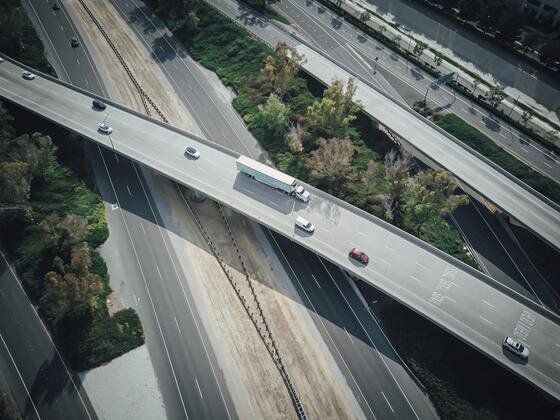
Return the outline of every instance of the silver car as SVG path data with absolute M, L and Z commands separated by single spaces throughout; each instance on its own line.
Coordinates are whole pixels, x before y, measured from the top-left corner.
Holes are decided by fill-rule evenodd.
M 516 340 L 508 336 L 503 339 L 503 348 L 511 352 L 522 359 L 527 360 L 529 355 L 529 349 L 525 346 Z
M 107 124 L 103 123 L 99 123 L 98 126 L 98 131 L 105 134 L 111 134 L 113 130 L 112 127 Z
M 32 73 L 28 71 L 24 71 L 22 74 L 22 77 L 27 80 L 33 80 L 35 79 L 35 75 Z
M 200 156 L 200 152 L 195 148 L 191 146 L 187 146 L 189 147 L 186 147 L 185 152 L 184 152 L 186 156 L 189 156 L 193 158 L 194 159 L 198 159 Z

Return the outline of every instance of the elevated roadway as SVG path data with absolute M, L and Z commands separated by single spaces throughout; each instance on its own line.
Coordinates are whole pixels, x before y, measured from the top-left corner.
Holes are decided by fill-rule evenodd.
M 408 107 L 397 101 L 353 71 L 344 64 L 327 57 L 293 33 L 289 33 L 278 24 L 255 15 L 245 6 L 234 0 L 205 0 L 212 6 L 269 45 L 274 46 L 281 41 L 295 47 L 307 60 L 300 66 L 309 74 L 326 85 L 330 85 L 334 79 L 346 80 L 351 77 L 357 78 L 357 91 L 355 97 L 363 103 L 365 112 L 382 125 L 388 128 L 417 154 L 428 157 L 432 161 L 451 172 L 473 192 L 478 193 L 519 221 L 533 232 L 560 251 L 560 206 L 545 197 L 466 145 Z
M 238 174 L 235 165 L 238 154 L 208 141 L 199 138 L 111 102 L 105 112 L 94 111 L 91 105 L 92 94 L 46 76 L 39 76 L 31 82 L 20 77 L 24 67 L 7 60 L 0 64 L 0 96 L 76 133 L 140 163 L 184 185 L 202 192 L 211 198 L 297 242 L 389 294 L 556 398 L 560 400 L 560 317 L 541 307 L 457 260 L 385 222 L 310 186 L 311 201 L 304 204 Z M 527 364 L 502 351 L 501 342 L 506 334 L 516 337 L 530 347 L 531 355 Z M 347 252 L 352 246 L 359 246 L 370 255 L 370 264 L 366 268 L 348 259 Z M 294 229 L 294 221 L 299 214 L 314 223 L 317 229 L 312 236 Z M 189 161 L 182 153 L 188 144 L 199 148 L 201 159 Z M 97 123 L 106 119 L 113 128 L 112 136 L 97 132 Z

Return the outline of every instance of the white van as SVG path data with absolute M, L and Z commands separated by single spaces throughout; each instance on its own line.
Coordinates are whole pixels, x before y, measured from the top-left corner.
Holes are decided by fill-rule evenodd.
M 314 225 L 299 215 L 296 219 L 295 223 L 296 227 L 297 227 L 309 233 L 313 233 L 315 229 Z

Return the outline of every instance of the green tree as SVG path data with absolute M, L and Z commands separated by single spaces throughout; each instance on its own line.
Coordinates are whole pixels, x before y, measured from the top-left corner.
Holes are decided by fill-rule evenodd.
M 395 149 L 391 149 L 384 157 L 384 161 L 385 173 L 384 177 L 388 186 L 385 192 L 380 196 L 380 200 L 385 210 L 385 219 L 389 221 L 394 221 L 399 225 L 401 217 L 399 210 L 401 198 L 413 164 L 412 155 L 407 151 L 402 148 L 399 154 Z
M 475 93 L 477 90 L 481 82 L 481 80 L 477 78 L 474 78 L 472 82 L 472 94 L 475 95 Z
M 86 236 L 88 223 L 84 217 L 74 214 L 69 214 L 63 217 L 51 213 L 44 218 L 39 224 L 39 228 L 43 234 L 43 237 L 48 248 L 59 253 L 67 253 L 76 245 L 82 242 Z
M 329 88 L 325 90 L 322 99 L 314 102 L 307 110 L 307 114 L 306 123 L 310 130 L 316 132 L 323 133 L 330 137 L 346 137 L 350 123 L 356 119 L 356 114 L 363 109 L 362 102 L 354 100 L 354 96 L 357 88 L 354 78 L 349 78 L 346 86 L 342 80 L 335 80 Z
M 328 140 L 321 138 L 317 140 L 318 148 L 311 152 L 311 156 L 307 162 L 307 166 L 310 171 L 310 178 L 321 188 L 332 194 L 338 194 L 346 192 L 343 187 L 349 179 L 353 177 L 354 173 L 351 163 L 355 151 L 355 147 L 350 139 L 332 138 Z
M 360 21 L 365 23 L 371 19 L 371 14 L 370 12 L 366 10 L 361 13 L 359 17 Z
M 437 216 L 444 216 L 454 211 L 457 207 L 468 203 L 468 197 L 463 194 L 455 194 L 458 187 L 457 183 L 450 172 L 443 170 L 428 170 L 419 173 L 416 177 L 407 179 L 403 193 L 402 210 L 404 218 L 404 223 L 406 227 L 411 229 L 418 235 L 420 235 L 422 227 L 429 220 Z
M 20 161 L 14 161 L 10 162 L 0 162 L 0 203 L 6 203 L 23 204 L 28 202 L 30 193 L 31 177 L 29 171 L 29 165 Z
M 527 123 L 531 120 L 532 120 L 534 116 L 534 112 L 530 110 L 524 110 L 521 116 L 522 122 L 524 126 L 527 126 Z
M 492 86 L 487 94 L 486 98 L 488 101 L 492 106 L 492 107 L 497 108 L 499 105 L 505 98 L 507 96 L 505 92 L 503 87 L 501 85 L 497 84 L 497 85 Z
M 249 121 L 248 126 L 258 140 L 270 146 L 277 148 L 284 144 L 289 125 L 289 108 L 281 102 L 275 94 L 271 94 L 264 105 L 259 105 L 257 112 L 249 116 Z
M 433 57 L 434 63 L 436 68 L 440 66 L 442 63 L 443 59 L 443 55 L 439 52 L 435 52 Z
M 413 54 L 418 57 L 420 57 L 425 49 L 427 48 L 427 44 L 419 41 L 417 42 L 416 42 L 413 50 Z
M 299 54 L 296 48 L 288 46 L 285 42 L 278 42 L 275 49 L 275 54 L 267 56 L 262 72 L 263 77 L 271 84 L 275 93 L 281 98 L 285 95 L 288 89 L 290 81 L 294 78 L 304 60 L 303 55 Z

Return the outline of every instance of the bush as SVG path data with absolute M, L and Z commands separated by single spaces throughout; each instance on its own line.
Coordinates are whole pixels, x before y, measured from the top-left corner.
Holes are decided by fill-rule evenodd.
M 556 203 L 560 204 L 560 186 L 556 183 L 547 177 L 542 175 L 529 167 L 504 150 L 481 132 L 454 114 L 447 114 L 436 123 L 439 126 L 510 173 Z

